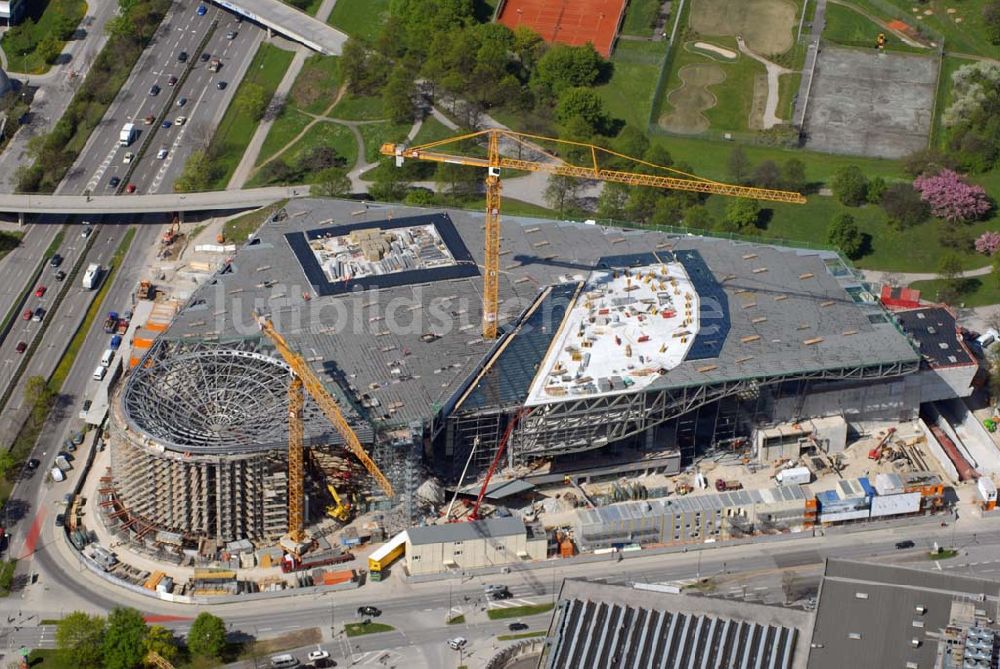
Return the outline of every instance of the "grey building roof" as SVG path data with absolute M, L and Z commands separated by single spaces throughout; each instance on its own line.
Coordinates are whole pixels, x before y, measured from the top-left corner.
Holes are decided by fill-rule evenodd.
M 842 669 L 846 667 L 906 667 L 908 662 L 915 662 L 918 667 L 933 667 L 937 650 L 936 638 L 928 635 L 938 634 L 949 624 L 952 601 L 985 598 L 977 607 L 987 608 L 989 617 L 996 619 L 1000 582 L 933 571 L 843 560 L 829 559 L 821 586 L 808 669 Z M 918 639 L 921 645 L 914 647 L 912 639 Z M 922 614 L 917 611 L 917 606 L 927 609 Z
M 808 650 L 806 639 L 809 616 L 798 611 L 691 596 L 647 591 L 575 580 L 565 580 L 548 635 L 550 640 L 539 666 L 548 669 L 576 669 L 580 667 L 737 667 L 761 669 L 788 669 L 804 667 Z
M 480 338 L 482 277 L 469 276 L 327 296 L 315 294 L 285 235 L 325 227 L 430 214 L 424 209 L 371 206 L 361 211 L 357 202 L 308 199 L 289 202 L 286 218 L 265 224 L 252 244 L 241 247 L 230 266 L 197 291 L 164 336 L 227 340 L 260 336 L 251 316 L 254 310 L 267 310 L 276 326 L 331 387 L 335 385 L 371 425 L 407 428 L 452 407 L 490 357 L 495 345 Z M 853 273 L 832 253 L 638 230 L 629 230 L 558 221 L 504 217 L 500 281 L 500 323 L 508 329 L 547 286 L 583 280 L 606 257 L 675 252 L 690 270 L 698 266 L 699 289 L 720 299 L 703 300 L 703 324 L 717 324 L 697 349 L 712 359 L 687 360 L 654 382 L 652 388 L 708 384 L 736 378 L 760 377 L 918 360 L 917 354 L 880 307 L 870 301 Z M 482 213 L 448 210 L 447 214 L 478 267 L 483 263 Z M 533 324 L 535 342 L 518 349 L 531 359 L 516 360 L 516 370 L 502 378 L 523 381 L 545 349 L 546 335 L 560 323 Z M 469 406 L 481 411 L 491 400 L 502 401 L 510 395 L 479 388 L 469 398 Z
M 407 530 L 411 545 L 423 545 L 449 542 L 466 541 L 524 535 L 528 531 L 522 519 L 511 517 L 506 518 L 496 518 L 467 522 L 458 522 L 432 526 L 414 527 Z

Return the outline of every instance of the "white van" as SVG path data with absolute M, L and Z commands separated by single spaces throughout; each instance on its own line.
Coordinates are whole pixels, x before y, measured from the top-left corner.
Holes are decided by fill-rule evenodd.
M 59 482 L 64 481 L 66 477 L 63 471 L 57 467 L 55 467 L 51 470 L 50 475 L 54 481 Z
M 107 348 L 104 353 L 101 360 L 101 366 L 106 368 L 110 366 L 114 356 L 115 351 L 111 348 Z
M 301 666 L 300 661 L 290 654 L 282 654 L 270 658 L 271 667 L 274 669 L 289 669 Z
M 94 380 L 99 381 L 103 380 L 107 370 L 107 368 L 100 364 L 95 370 L 93 374 Z

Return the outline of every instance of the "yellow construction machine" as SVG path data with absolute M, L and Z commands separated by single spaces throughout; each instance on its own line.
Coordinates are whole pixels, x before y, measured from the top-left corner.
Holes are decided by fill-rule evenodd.
M 327 506 L 325 511 L 328 516 L 344 523 L 348 522 L 351 518 L 352 508 L 351 504 L 342 500 L 336 489 L 333 485 L 328 483 L 327 488 L 336 505 Z

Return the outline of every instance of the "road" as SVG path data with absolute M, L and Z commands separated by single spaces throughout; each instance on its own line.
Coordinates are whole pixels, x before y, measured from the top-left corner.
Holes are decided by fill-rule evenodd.
M 179 194 L 161 192 L 154 194 L 125 196 L 105 195 L 98 196 L 72 195 L 0 194 L 0 212 L 48 214 L 77 214 L 84 217 L 112 213 L 149 213 L 181 211 L 201 211 L 238 210 L 258 207 L 286 198 L 308 197 L 310 189 L 308 185 L 257 188 L 235 191 L 214 191 Z
M 234 15 L 214 5 L 207 5 L 206 16 L 199 16 L 196 10 L 200 3 L 189 0 L 174 5 L 95 130 L 76 164 L 63 182 L 66 192 L 113 195 L 116 189 L 110 183 L 113 178 L 124 179 L 129 166 L 124 160 L 127 154 L 138 154 L 140 145 L 146 144 L 146 151 L 134 166 L 129 182 L 135 184 L 139 193 L 172 192 L 173 183 L 196 142 L 193 136 L 200 134 L 199 141 L 205 141 L 223 114 L 264 34 L 263 30 L 248 22 L 240 24 Z M 198 49 L 209 33 L 214 23 L 216 27 L 203 52 L 221 61 L 222 66 L 218 73 L 209 72 L 209 62 L 200 59 Z M 120 146 L 120 133 L 124 124 L 131 122 L 139 129 L 139 136 L 129 147 Z M 165 129 L 156 124 L 144 124 L 146 117 L 159 118 L 163 112 L 171 127 Z M 167 159 L 158 159 L 158 152 L 161 147 L 169 150 Z M 189 120 L 178 127 L 173 122 L 181 114 Z M 178 60 L 182 51 L 188 55 L 186 62 Z M 190 71 L 186 80 L 179 82 L 188 67 Z M 176 87 L 169 84 L 171 76 L 178 80 Z M 216 87 L 219 81 L 227 82 L 223 90 Z M 150 95 L 154 85 L 160 89 L 156 95 Z M 234 39 L 226 39 L 229 32 L 237 33 Z M 185 106 L 176 105 L 182 97 L 186 100 Z

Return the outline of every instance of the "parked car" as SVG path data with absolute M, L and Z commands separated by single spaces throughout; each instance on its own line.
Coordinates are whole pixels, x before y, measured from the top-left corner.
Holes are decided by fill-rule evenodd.
M 374 606 L 367 605 L 365 606 L 358 607 L 357 611 L 359 616 L 379 617 L 382 613 L 380 609 Z
M 185 63 L 188 59 L 188 53 L 185 51 L 181 51 L 178 55 L 177 60 L 180 62 Z
M 508 625 L 509 631 L 514 632 L 526 630 L 530 627 L 528 624 L 521 622 L 513 622 Z
M 447 643 L 454 650 L 459 650 L 465 647 L 467 643 L 467 639 L 463 637 L 454 637 L 456 638 L 449 639 Z
M 18 354 L 22 354 L 26 351 L 27 345 L 25 341 L 19 341 L 16 346 L 15 349 Z
M 60 528 L 64 526 L 64 514 L 57 514 L 55 518 L 55 526 Z
M 329 652 L 324 650 L 318 649 L 309 652 L 307 656 L 307 660 L 311 662 L 328 659 L 330 656 Z
M 120 177 L 116 176 L 112 176 L 109 181 L 109 185 L 114 188 L 117 188 L 120 184 L 121 180 Z

